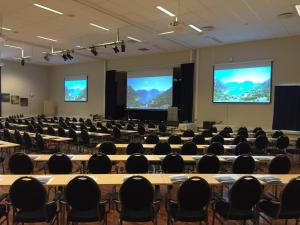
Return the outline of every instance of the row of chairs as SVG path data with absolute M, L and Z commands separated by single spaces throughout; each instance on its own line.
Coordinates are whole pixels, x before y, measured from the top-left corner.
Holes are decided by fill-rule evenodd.
M 297 223 L 300 216 L 300 203 L 296 197 L 300 195 L 300 178 L 295 178 L 290 181 L 281 192 L 280 199 L 273 199 L 265 198 L 261 184 L 255 177 L 249 176 L 244 176 L 234 182 L 228 193 L 228 198 L 224 198 L 213 193 L 207 181 L 200 177 L 192 177 L 183 182 L 180 186 L 177 192 L 177 199 L 172 199 L 168 194 L 165 206 L 167 213 L 167 224 L 173 224 L 177 221 L 188 222 L 204 222 L 208 225 L 208 213 L 209 203 L 212 202 L 213 219 L 212 224 L 218 219 L 223 223 L 228 220 L 244 221 L 244 225 L 247 220 L 252 220 L 255 224 L 259 224 L 259 216 L 266 220 L 281 219 L 295 219 Z M 9 192 L 9 199 L 13 209 L 13 224 L 19 223 L 46 222 L 52 224 L 59 219 L 58 213 L 64 213 L 64 205 L 67 213 L 67 223 L 92 222 L 100 221 L 107 225 L 107 214 L 111 211 L 110 203 L 112 202 L 106 199 L 102 200 L 101 190 L 97 183 L 91 178 L 87 176 L 78 176 L 72 179 L 67 185 L 64 192 L 64 197 L 51 201 L 47 201 L 47 191 L 40 181 L 32 177 L 24 177 L 17 179 L 11 186 Z M 119 224 L 123 224 L 123 221 L 134 222 L 152 222 L 157 225 L 157 215 L 160 209 L 160 201 L 154 197 L 155 190 L 149 180 L 141 176 L 133 176 L 126 179 L 120 187 L 119 198 L 114 201 L 116 209 L 119 214 Z M 9 205 L 1 205 L 1 216 L 8 220 L 8 215 Z M 57 207 L 59 201 L 61 207 Z

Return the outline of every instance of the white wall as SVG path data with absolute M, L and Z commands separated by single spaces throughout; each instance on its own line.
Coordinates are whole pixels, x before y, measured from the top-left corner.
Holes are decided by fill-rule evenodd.
M 100 61 L 90 63 L 74 64 L 59 66 L 55 66 L 50 68 L 49 85 L 50 86 L 49 93 L 49 100 L 53 102 L 57 109 L 57 114 L 61 116 L 78 116 L 87 117 L 91 114 L 99 114 L 104 115 L 105 109 L 104 110 L 105 104 L 105 61 L 102 60 Z M 76 102 L 64 102 L 64 80 L 65 76 L 71 76 L 74 75 L 88 75 L 88 101 L 75 103 Z
M 204 120 L 222 121 L 227 124 L 240 126 L 245 125 L 250 127 L 261 126 L 268 128 L 272 127 L 274 95 L 274 86 L 281 84 L 285 84 L 300 83 L 300 68 L 299 64 L 300 40 L 300 36 L 293 37 L 267 40 L 228 45 L 199 49 L 198 69 L 198 87 L 197 102 L 198 100 L 197 118 L 199 125 Z M 272 100 L 272 104 L 230 104 L 212 103 L 213 69 L 214 64 L 227 62 L 230 57 L 234 58 L 234 62 L 258 60 L 263 59 L 271 59 L 274 61 L 273 66 L 273 76 L 272 81 L 273 85 Z
M 27 64 L 24 67 L 19 64 L 21 63 L 10 61 L 5 61 L 5 65 L 2 69 L 2 76 L 1 74 L 2 84 L 1 82 L 2 93 L 8 93 L 11 95 L 17 95 L 20 97 L 29 98 L 29 105 L 26 107 L 22 107 L 19 105 L 13 105 L 10 103 L 2 103 L 2 115 L 5 116 L 13 114 L 35 115 L 43 113 L 43 104 L 44 100 L 48 98 L 48 66 L 42 66 Z

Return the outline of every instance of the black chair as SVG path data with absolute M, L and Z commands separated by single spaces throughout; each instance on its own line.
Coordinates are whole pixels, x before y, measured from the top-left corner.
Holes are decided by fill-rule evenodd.
M 79 139 L 75 130 L 71 128 L 70 128 L 68 132 L 69 137 L 73 140 L 71 142 L 75 147 L 76 145 L 77 150 L 78 150 L 80 143 L 79 144 Z
M 84 119 L 83 118 L 79 118 L 79 122 L 82 123 L 84 123 Z
M 242 142 L 247 142 L 247 138 L 245 136 L 241 135 L 237 135 L 233 140 L 232 143 L 233 145 L 237 145 Z
M 212 131 L 208 130 L 205 130 L 200 134 L 204 137 L 212 137 L 213 135 Z
M 121 139 L 121 132 L 119 128 L 118 127 L 114 127 L 112 132 L 114 140 L 117 141 L 120 139 Z
M 140 135 L 142 136 L 145 135 L 146 131 L 144 126 L 140 125 L 139 124 L 137 129 L 139 134 Z
M 109 129 L 113 129 L 113 126 L 111 122 L 107 122 L 106 125 L 107 128 Z
M 234 154 L 237 155 L 247 154 L 251 154 L 251 147 L 249 143 L 247 142 L 239 142 L 241 143 L 237 144 L 234 150 Z
M 51 147 L 46 146 L 44 142 L 43 137 L 39 134 L 37 133 L 35 137 L 36 145 L 36 152 L 43 154 L 53 154 L 58 152 L 58 150 L 55 146 L 53 147 L 49 146 Z
M 184 131 L 182 136 L 185 137 L 194 137 L 195 135 L 193 130 L 187 129 L 189 130 L 186 130 Z
M 159 127 L 159 132 L 164 133 L 167 131 L 167 128 L 165 124 L 159 124 L 158 129 Z M 149 126 L 148 125 L 148 127 L 149 127 Z M 155 129 L 155 126 L 154 127 Z
M 224 140 L 223 136 L 220 135 L 216 135 L 211 138 L 211 143 L 218 142 L 222 144 L 223 145 L 224 144 Z
M 226 126 L 226 128 L 225 126 L 223 130 L 229 133 L 233 133 L 233 129 L 229 126 Z
M 133 125 L 132 124 L 128 124 L 126 128 L 128 130 L 135 130 Z
M 237 132 L 238 136 L 243 136 L 244 138 L 248 138 L 249 136 L 248 132 L 249 131 L 242 129 Z
M 197 146 L 195 143 L 190 141 L 191 142 L 187 142 L 183 144 L 180 151 L 181 155 L 196 155 L 198 151 Z
M 100 128 L 104 127 L 100 121 L 96 123 L 96 125 L 99 129 Z
M 91 132 L 96 132 L 94 133 L 98 132 L 98 131 L 97 127 L 93 124 L 91 124 L 89 130 Z
M 219 135 L 223 137 L 224 138 L 230 138 L 231 137 L 230 133 L 232 132 L 230 132 L 224 128 L 223 130 L 219 132 Z
M 77 130 L 77 126 L 73 123 L 71 124 L 70 125 L 69 130 L 71 128 L 75 130 L 76 131 Z
M 252 132 L 255 133 L 260 130 L 264 130 L 260 127 L 255 127 Z
M 108 128 L 107 128 L 103 126 L 102 125 L 100 132 L 103 133 L 109 133 L 109 132 Z
M 183 173 L 184 169 L 184 161 L 180 154 L 174 153 L 169 153 L 169 154 L 165 156 L 161 163 L 161 168 L 164 174 L 165 173 Z
M 300 217 L 300 202 L 298 198 L 300 195 L 300 178 L 298 177 L 291 180 L 284 188 L 281 193 L 279 199 L 263 199 L 259 204 L 260 216 L 271 225 L 273 220 L 281 219 L 285 219 L 285 224 L 287 224 L 287 220 L 291 219 L 295 219 L 297 224 Z
M 153 154 L 156 155 L 166 155 L 172 152 L 172 150 L 170 144 L 166 142 L 160 142 L 156 144 L 153 150 Z
M 300 156 L 300 139 L 299 137 L 296 141 L 295 147 L 294 148 L 290 148 L 286 149 L 286 152 L 293 155 L 298 156 Z
M 86 125 L 84 124 L 80 124 L 80 130 L 83 131 L 83 130 L 88 131 L 88 129 Z
M 39 123 L 36 127 L 36 132 L 42 134 L 44 134 L 44 132 L 43 128 Z
M 13 138 L 9 130 L 8 129 L 4 129 L 3 132 L 3 140 L 9 142 L 13 142 Z
M 74 116 L 72 119 L 72 122 L 77 122 L 77 120 Z
M 50 174 L 68 174 L 72 173 L 72 171 L 73 165 L 71 159 L 66 155 L 62 153 L 55 153 L 49 158 L 48 163 L 48 169 Z
M 10 158 L 8 164 L 9 169 L 12 174 L 31 174 L 33 171 L 34 166 L 32 161 L 30 157 L 26 154 L 21 152 L 15 152 Z
M 155 124 L 153 123 L 149 123 L 148 126 L 148 128 L 156 128 Z
M 81 132 L 80 136 L 82 141 L 82 145 L 88 149 L 90 148 L 94 148 L 96 145 L 96 143 L 93 143 L 90 138 L 89 134 L 87 130 L 81 130 Z
M 220 168 L 220 162 L 217 156 L 213 154 L 204 154 L 200 159 L 197 164 L 197 172 L 203 174 L 214 174 L 219 172 Z
M 247 127 L 241 127 L 238 129 L 238 133 L 240 131 L 244 131 L 248 132 L 248 131 Z
M 30 136 L 27 132 L 24 132 L 23 136 L 24 146 L 26 152 L 35 151 L 36 149 L 36 148 L 33 144 L 32 140 Z
M 92 126 L 93 124 L 92 120 L 89 118 L 85 121 L 85 124 L 88 126 Z
M 145 142 L 147 144 L 157 144 L 159 141 L 159 137 L 155 134 L 151 134 L 147 136 Z
M 269 173 L 272 174 L 288 174 L 291 168 L 291 164 L 290 160 L 286 155 L 282 154 L 280 155 L 278 155 L 272 159 L 269 165 Z
M 266 135 L 265 131 L 261 130 L 258 130 L 254 135 L 255 139 L 256 138 L 259 136 L 266 136 Z
M 114 143 L 109 141 L 108 141 L 101 143 L 99 147 L 98 151 L 107 155 L 115 155 L 117 153 L 117 149 Z
M 232 167 L 232 172 L 235 174 L 250 174 L 254 173 L 255 169 L 255 161 L 252 156 L 247 154 L 245 154 L 238 156 L 234 161 Z
M 284 135 L 284 133 L 283 132 L 278 130 L 279 131 L 275 131 L 272 135 L 272 138 L 279 138 L 279 137 Z
M 256 139 L 254 145 L 255 145 L 254 148 L 251 149 L 251 154 L 256 155 L 263 155 L 265 154 L 265 150 L 267 147 L 269 143 L 268 138 L 264 135 L 259 135 Z
M 141 176 L 132 176 L 125 180 L 120 189 L 119 194 L 119 201 L 115 201 L 116 203 L 116 208 L 120 215 L 119 220 L 120 225 L 122 225 L 123 221 L 134 222 L 145 222 L 152 221 L 156 225 L 157 223 L 157 214 L 159 210 L 160 202 L 158 201 L 154 201 L 154 190 L 152 184 L 145 178 Z
M 47 196 L 47 192 L 43 185 L 36 178 L 30 177 L 21 177 L 14 182 L 11 186 L 9 192 L 9 198 L 13 208 L 13 224 L 23 223 L 32 223 L 47 222 L 48 224 L 52 224 L 58 219 L 57 216 L 58 211 L 57 208 L 57 203 L 54 201 L 46 202 Z
M 126 159 L 125 168 L 127 173 L 147 173 L 148 171 L 148 159 L 142 154 L 137 153 L 129 156 L 127 160 Z
M 87 167 L 88 168 L 88 172 L 94 174 L 107 174 L 111 172 L 112 168 L 112 163 L 108 156 L 106 154 L 99 152 L 94 154 L 90 157 Z
M 66 137 L 67 136 L 64 128 L 60 126 L 58 126 L 58 136 L 61 137 Z
M 28 132 L 33 133 L 37 132 L 36 131 L 35 127 L 34 126 L 30 124 L 30 126 L 29 124 L 27 128 Z
M 208 225 L 208 206 L 211 196 L 211 190 L 209 185 L 206 180 L 200 177 L 192 177 L 182 183 L 177 193 L 177 201 L 169 199 L 167 201 L 167 206 L 168 220 L 167 224 L 173 224 L 177 221 L 186 222 L 195 222 L 200 221 L 200 225 L 203 220 Z
M 213 133 L 217 133 L 218 131 L 217 127 L 212 126 L 209 130 Z
M 171 144 L 182 144 L 182 141 L 180 137 L 176 135 L 171 135 L 168 139 L 168 143 Z
M 205 137 L 202 135 L 195 135 L 192 140 L 192 143 L 193 141 L 196 145 L 200 145 L 205 144 Z
M 15 130 L 14 135 L 15 142 L 20 145 L 20 148 L 24 147 L 23 146 L 23 139 L 21 133 L 17 130 Z
M 257 225 L 257 215 L 256 206 L 260 200 L 262 189 L 260 182 L 255 178 L 251 176 L 243 176 L 235 182 L 229 191 L 228 196 L 228 200 L 222 198 L 216 199 L 213 208 L 213 220 L 212 224 L 214 225 L 215 219 L 216 218 L 221 221 L 222 224 L 224 224 L 224 220 L 243 220 L 245 225 L 246 220 L 254 220 Z
M 134 142 L 130 142 L 132 143 L 129 143 L 126 149 L 126 153 L 127 155 L 131 155 L 137 153 L 144 154 L 145 152 L 145 150 L 142 144 L 137 142 L 138 143 Z
M 67 186 L 65 191 L 67 207 L 67 223 L 68 225 L 71 221 L 73 225 L 75 223 L 90 222 L 94 222 L 98 221 L 107 224 L 107 215 L 110 209 L 110 207 L 107 209 L 106 205 L 110 202 L 106 201 L 101 201 L 101 192 L 97 183 L 91 178 L 87 176 L 77 176 L 70 181 Z
M 224 147 L 221 143 L 217 142 L 213 142 L 215 143 L 211 143 L 207 149 L 207 153 L 209 153 L 217 155 L 224 155 Z
M 53 136 L 57 135 L 56 134 L 56 133 L 53 127 L 51 126 L 49 126 L 47 130 L 47 134 Z
M 277 154 L 285 154 L 285 150 L 289 145 L 289 138 L 287 136 L 281 135 L 283 136 L 279 136 L 276 141 L 276 145 L 275 147 L 277 148 L 268 148 L 267 151 L 268 153 L 276 155 Z

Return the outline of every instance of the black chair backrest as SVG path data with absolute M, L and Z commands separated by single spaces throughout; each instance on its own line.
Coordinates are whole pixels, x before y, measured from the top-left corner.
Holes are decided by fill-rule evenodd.
M 242 136 L 246 138 L 248 138 L 249 135 L 247 130 L 242 129 L 240 130 L 239 130 L 237 134 L 240 136 Z
M 243 155 L 238 156 L 233 163 L 232 168 L 232 172 L 236 174 L 250 174 L 254 173 L 255 169 L 255 161 L 252 156 L 247 154 L 243 154 Z
M 68 128 L 71 128 L 75 130 L 76 131 L 77 130 L 77 126 L 73 123 L 69 125 L 71 126 Z
M 109 133 L 109 132 L 108 128 L 103 126 L 103 128 L 102 126 L 100 132 L 103 133 Z
M 259 136 L 266 136 L 266 135 L 265 131 L 261 130 L 258 130 L 254 135 L 255 139 L 256 138 Z
M 237 145 L 242 142 L 247 142 L 247 138 L 245 136 L 241 135 L 237 135 L 233 140 L 232 143 L 233 145 Z
M 234 153 L 235 155 L 250 154 L 251 152 L 251 147 L 249 143 L 247 142 L 240 142 L 235 148 Z
M 84 119 L 83 118 L 79 118 L 79 122 L 82 123 L 84 123 Z
M 134 130 L 134 126 L 132 124 L 128 124 L 126 128 L 128 130 Z
M 281 207 L 281 211 L 291 211 L 296 212 L 300 210 L 300 202 L 298 198 L 299 195 L 300 197 L 300 177 L 297 177 L 293 179 L 289 181 L 289 182 L 282 191 L 280 197 Z
M 213 154 L 204 154 L 200 159 L 197 164 L 197 172 L 199 173 L 206 174 L 214 174 L 219 172 L 220 168 L 220 162 L 217 156 Z
M 55 132 L 54 128 L 51 126 L 49 126 L 47 130 L 47 134 L 50 135 L 55 136 L 56 133 Z
M 209 185 L 207 181 L 203 178 L 194 176 L 182 183 L 178 191 L 177 196 L 178 203 L 179 209 L 182 209 L 196 211 L 202 211 L 204 207 L 206 207 L 208 204 L 210 200 L 211 196 L 211 190 Z
M 113 155 L 117 153 L 117 149 L 114 143 L 109 141 L 108 141 L 101 143 L 101 145 L 99 146 L 99 150 L 98 151 L 105 154 L 109 155 Z
M 23 140 L 22 136 L 18 130 L 15 130 L 14 135 L 16 143 L 20 145 L 21 147 L 23 144 Z
M 90 127 L 89 131 L 92 132 L 98 132 L 98 129 L 97 128 L 93 123 Z
M 156 127 L 154 123 L 149 123 L 148 126 L 148 128 L 155 128 Z
M 267 137 L 264 135 L 259 135 L 257 138 L 256 136 L 255 145 L 258 149 L 264 149 L 268 146 L 269 142 Z
M 171 144 L 182 144 L 182 141 L 180 137 L 176 135 L 171 135 L 168 139 L 168 143 Z
M 77 176 L 74 178 L 67 184 L 65 192 L 66 200 L 69 206 L 70 205 L 74 210 L 85 211 L 89 211 L 93 209 L 97 209 L 99 203 L 101 198 L 101 192 L 98 185 L 94 180 L 93 178 L 86 176 Z
M 36 126 L 36 132 L 42 134 L 44 133 L 43 127 L 39 124 Z
M 24 153 L 20 152 L 15 152 L 10 158 L 8 164 L 10 171 L 13 174 L 31 174 L 33 171 L 34 166 L 32 161 L 30 157 Z
M 125 168 L 127 173 L 147 173 L 148 171 L 148 159 L 142 154 L 137 153 L 129 156 L 127 160 L 126 159 Z
M 29 124 L 27 128 L 28 132 L 35 133 L 36 131 L 33 125 L 30 124 L 30 126 Z
M 229 191 L 229 201 L 232 207 L 232 208 L 236 209 L 245 210 L 250 210 L 257 204 L 260 199 L 262 191 L 262 188 L 260 183 L 255 177 L 251 176 L 243 176 L 235 182 Z
M 132 176 L 125 180 L 121 187 L 119 192 L 119 196 L 123 210 L 130 210 L 128 211 L 137 210 L 147 209 L 151 210 L 152 208 L 153 200 L 154 196 L 154 192 L 152 184 L 145 178 L 141 176 Z
M 223 145 L 224 144 L 224 140 L 223 136 L 220 135 L 216 135 L 211 138 L 211 143 L 218 142 L 222 144 Z
M 41 135 L 37 133 L 35 137 L 36 144 L 37 148 L 39 151 L 43 151 L 45 148 L 44 140 L 43 139 Z
M 101 122 L 100 121 L 96 123 L 96 125 L 98 128 L 102 128 L 103 126 Z
M 126 154 L 129 155 L 136 153 L 144 154 L 145 152 L 145 150 L 142 144 L 137 142 L 138 143 L 134 142 L 130 142 L 132 143 L 129 143 L 126 149 Z
M 227 131 L 229 133 L 233 133 L 233 129 L 229 126 L 226 126 L 226 128 L 225 126 L 223 130 Z
M 196 155 L 198 151 L 197 149 L 197 145 L 193 142 L 189 141 L 191 142 L 188 142 L 184 143 L 182 147 L 181 146 L 181 151 L 179 152 L 183 155 Z
M 92 126 L 93 124 L 92 120 L 89 118 L 85 121 L 85 124 L 88 126 Z
M 287 136 L 283 135 L 281 136 L 279 136 L 276 141 L 276 147 L 280 149 L 286 149 L 289 145 L 289 138 Z
M 3 131 L 3 135 L 4 141 L 12 142 L 12 136 L 9 130 L 8 129 L 4 129 Z
M 23 137 L 24 143 L 24 147 L 27 149 L 31 149 L 33 145 L 32 142 L 32 140 L 30 136 L 27 132 L 24 132 Z
M 80 129 L 81 131 L 86 130 L 87 132 L 88 129 L 86 125 L 84 124 L 80 124 Z
M 202 136 L 207 137 L 212 137 L 213 135 L 211 131 L 209 130 L 205 130 L 202 132 Z
M 195 135 L 192 140 L 192 142 L 194 142 L 197 146 L 197 144 L 201 145 L 199 144 L 205 144 L 205 137 L 202 135 Z
M 182 157 L 179 154 L 175 153 L 169 153 L 169 154 L 165 156 L 161 163 L 162 171 L 165 173 L 183 173 L 184 169 L 184 161 Z
M 80 137 L 81 135 L 81 140 L 82 140 L 84 144 L 89 144 L 90 142 L 90 138 L 87 130 L 81 130 L 81 134 Z
M 138 131 L 139 135 L 145 135 L 146 131 L 144 126 L 140 125 L 138 125 Z
M 9 197 L 10 201 L 14 208 L 16 208 L 22 212 L 33 212 L 42 209 L 44 205 L 45 207 L 47 197 L 47 193 L 44 187 L 36 178 L 23 176 L 25 177 L 21 177 L 14 182 L 11 186 L 9 192 Z
M 223 130 L 219 132 L 219 135 L 223 137 L 224 138 L 230 138 L 231 136 L 230 137 L 230 132 L 224 128 Z
M 156 155 L 166 155 L 172 152 L 172 150 L 170 144 L 166 142 L 158 142 L 155 146 L 153 150 L 153 154 Z
M 224 153 L 224 147 L 221 143 L 217 142 L 213 142 L 215 143 L 211 143 L 208 148 L 207 151 L 207 153 L 209 153 L 217 155 L 223 155 Z
M 55 153 L 49 158 L 48 163 L 48 169 L 50 174 L 68 174 L 72 173 L 72 169 L 73 167 L 71 159 L 66 155 L 62 153 Z
M 68 132 L 69 137 L 72 138 L 72 142 L 76 144 L 78 143 L 78 137 L 76 131 L 74 129 L 70 128 Z
M 255 133 L 260 130 L 264 130 L 260 127 L 255 127 L 252 132 Z
M 272 138 L 278 138 L 283 135 L 285 134 L 281 131 L 279 130 L 277 131 L 276 131 L 272 134 Z
M 121 132 L 119 128 L 115 127 L 113 129 L 113 135 L 115 139 L 119 139 L 121 136 Z
M 152 134 L 148 135 L 145 141 L 146 144 L 157 144 L 159 141 L 159 137 L 155 134 Z
M 217 133 L 218 131 L 219 130 L 215 127 L 211 127 L 209 130 L 212 132 L 210 133 Z
M 300 149 L 300 139 L 299 137 L 296 141 L 296 148 Z
M 165 124 L 159 124 L 158 129 L 159 127 L 159 131 L 163 133 L 167 131 L 167 128 Z
M 194 137 L 195 135 L 193 130 L 189 129 L 184 131 L 182 136 L 185 137 Z
M 77 122 L 77 120 L 74 116 L 72 119 L 72 122 Z
M 112 123 L 111 122 L 107 122 L 106 125 L 107 128 L 112 129 L 113 127 Z
M 276 156 L 271 160 L 269 167 L 269 173 L 272 174 L 288 174 L 291 168 L 291 164 L 290 160 L 287 156 L 283 154 L 280 154 Z
M 238 129 L 238 133 L 240 131 L 244 131 L 248 133 L 248 131 L 247 127 L 241 127 Z
M 64 128 L 60 126 L 58 126 L 58 136 L 61 137 L 66 137 L 66 133 Z
M 88 171 L 89 173 L 98 174 L 107 174 L 111 172 L 112 167 L 112 163 L 110 159 L 106 154 L 99 152 L 94 154 L 90 157 L 90 158 L 88 162 Z

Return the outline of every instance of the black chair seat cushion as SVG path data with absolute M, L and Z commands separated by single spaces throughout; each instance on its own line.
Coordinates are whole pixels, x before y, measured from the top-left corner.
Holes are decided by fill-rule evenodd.
M 230 208 L 230 203 L 225 201 L 226 200 L 221 200 L 216 202 L 216 212 L 222 216 L 224 218 L 226 218 L 234 220 L 243 220 L 252 219 L 254 216 L 254 212 L 251 210 L 245 210 Z M 228 216 L 229 211 L 230 209 L 230 213 Z
M 69 220 L 69 221 L 78 222 L 92 222 L 99 221 L 103 220 L 105 213 L 105 205 L 103 204 L 99 204 L 99 215 L 97 208 L 92 209 L 85 211 L 75 209 L 71 209 L 70 213 L 68 214 Z
M 137 209 L 131 210 L 133 209 L 127 209 L 123 208 L 122 213 L 120 216 L 121 219 L 126 221 L 135 222 L 143 222 L 152 221 L 153 219 L 153 212 L 147 208 L 143 209 Z
M 189 210 L 181 208 L 179 209 L 177 204 L 171 203 L 169 206 L 171 215 L 176 221 L 189 222 L 194 222 L 204 220 L 207 218 L 207 215 L 205 211 L 203 210 Z
M 42 222 L 46 221 L 46 219 L 44 213 L 44 208 L 42 208 L 37 210 L 28 212 L 22 211 L 17 212 L 16 215 L 16 221 L 20 222 L 31 223 L 38 222 Z M 57 210 L 57 206 L 55 202 L 51 202 L 53 203 L 49 203 L 46 207 L 46 210 L 47 216 L 50 221 L 54 218 L 55 215 Z
M 262 200 L 259 204 L 259 206 L 262 212 L 269 216 L 273 218 L 277 216 L 278 211 L 280 207 L 280 203 L 276 201 L 264 200 Z M 300 217 L 300 209 L 298 210 L 282 210 L 282 211 L 279 216 L 279 219 L 295 219 Z

